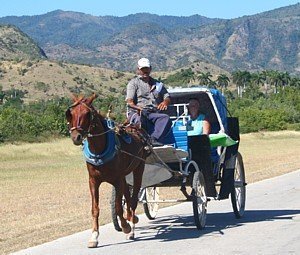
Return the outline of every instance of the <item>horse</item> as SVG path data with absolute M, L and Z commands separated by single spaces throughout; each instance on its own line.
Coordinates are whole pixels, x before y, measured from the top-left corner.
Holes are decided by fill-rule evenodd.
M 107 120 L 93 107 L 92 102 L 97 97 L 95 94 L 87 98 L 81 97 L 73 96 L 73 104 L 66 110 L 66 118 L 68 122 L 70 136 L 75 146 L 80 146 L 84 141 L 84 151 L 89 155 L 93 155 L 89 158 L 85 153 L 87 169 L 89 176 L 89 185 L 92 202 L 92 235 L 88 243 L 88 248 L 94 248 L 98 246 L 99 226 L 98 220 L 99 216 L 99 187 L 102 182 L 107 182 L 114 186 L 116 193 L 116 198 L 115 203 L 116 213 L 120 219 L 122 231 L 126 234 L 127 239 L 134 240 L 134 229 L 135 225 L 138 221 L 135 211 L 138 203 L 138 194 L 141 187 L 142 179 L 147 151 L 145 144 L 139 135 L 135 132 L 127 133 L 130 138 L 131 142 L 127 142 L 114 132 L 114 130 L 108 127 Z M 130 197 L 129 187 L 124 177 L 132 171 L 134 178 L 134 182 L 132 195 Z M 124 195 L 127 206 L 125 217 L 123 213 L 122 198 Z

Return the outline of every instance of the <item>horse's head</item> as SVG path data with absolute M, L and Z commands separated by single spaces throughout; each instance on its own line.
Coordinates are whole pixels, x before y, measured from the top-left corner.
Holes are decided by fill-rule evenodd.
M 89 134 L 94 116 L 95 112 L 96 112 L 92 105 L 93 100 L 97 97 L 95 94 L 88 98 L 80 97 L 73 97 L 73 103 L 68 109 L 66 112 L 66 116 L 68 123 L 70 134 L 72 140 L 75 145 L 81 145 L 84 138 Z

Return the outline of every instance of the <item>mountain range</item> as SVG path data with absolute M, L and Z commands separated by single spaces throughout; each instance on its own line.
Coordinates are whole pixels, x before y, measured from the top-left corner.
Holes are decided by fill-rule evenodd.
M 57 10 L 43 15 L 29 16 L 11 16 L 0 18 L 0 24 L 6 24 L 15 25 L 36 42 L 50 59 L 67 61 L 76 63 L 96 65 L 121 71 L 130 71 L 134 70 L 137 59 L 143 56 L 149 57 L 152 61 L 154 69 L 166 71 L 184 67 L 198 61 L 209 63 L 228 71 L 233 71 L 239 69 L 245 69 L 251 71 L 270 69 L 289 72 L 293 74 L 300 74 L 300 4 L 293 5 L 254 15 L 231 19 L 212 19 L 197 15 L 186 17 L 162 16 L 146 13 L 134 14 L 122 17 L 106 16 L 94 16 L 82 13 Z

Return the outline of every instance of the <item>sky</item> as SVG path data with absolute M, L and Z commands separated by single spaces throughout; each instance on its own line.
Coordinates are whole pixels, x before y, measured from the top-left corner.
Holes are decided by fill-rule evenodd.
M 0 0 L 0 17 L 8 16 L 39 15 L 59 9 L 66 11 L 75 11 L 98 16 L 104 16 L 108 15 L 117 16 L 125 16 L 132 14 L 144 12 L 161 15 L 184 16 L 190 16 L 196 14 L 211 18 L 223 18 L 228 19 L 240 17 L 246 15 L 251 15 L 298 3 L 300 0 L 214 0 L 129 0 Z

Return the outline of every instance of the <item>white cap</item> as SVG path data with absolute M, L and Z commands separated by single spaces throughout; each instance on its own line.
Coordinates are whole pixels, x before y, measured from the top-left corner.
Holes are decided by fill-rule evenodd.
M 141 58 L 138 62 L 138 68 L 141 69 L 145 67 L 146 67 L 150 68 L 151 66 L 149 59 L 145 58 Z

